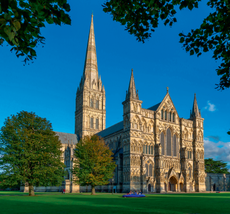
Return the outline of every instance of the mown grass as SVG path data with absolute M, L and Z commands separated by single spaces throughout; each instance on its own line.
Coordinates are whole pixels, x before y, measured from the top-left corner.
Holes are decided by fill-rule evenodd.
M 195 214 L 201 213 L 214 214 L 214 213 L 221 214 L 230 214 L 230 193 L 212 193 L 190 194 L 157 194 L 149 195 L 145 198 L 121 198 L 122 194 L 113 194 L 99 193 L 95 196 L 91 196 L 90 194 L 66 194 L 64 195 L 60 193 L 36 193 L 36 197 L 29 197 L 28 193 L 10 192 L 0 192 L 0 214 L 71 214 L 83 214 L 94 213 L 92 214 L 116 213 L 123 214 L 131 213 L 138 214 L 156 213 Z

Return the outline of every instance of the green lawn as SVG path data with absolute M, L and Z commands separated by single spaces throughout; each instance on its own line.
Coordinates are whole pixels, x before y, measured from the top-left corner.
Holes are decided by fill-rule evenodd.
M 63 195 L 60 193 L 37 193 L 35 197 L 27 197 L 28 193 L 10 192 L 0 192 L 0 213 L 3 214 L 72 214 L 76 213 L 79 214 L 86 214 L 90 213 L 97 214 L 111 213 L 113 214 L 117 213 L 121 214 L 126 213 L 135 213 L 133 214 L 141 213 L 145 214 L 150 213 L 173 213 L 182 214 L 189 213 L 198 214 L 205 213 L 210 214 L 219 213 L 217 214 L 226 213 L 230 213 L 230 193 L 218 193 L 186 194 L 159 194 L 149 195 L 145 198 L 121 198 L 122 194 L 115 194 L 115 195 L 103 193 L 98 193 L 95 197 L 88 194 L 67 194 Z

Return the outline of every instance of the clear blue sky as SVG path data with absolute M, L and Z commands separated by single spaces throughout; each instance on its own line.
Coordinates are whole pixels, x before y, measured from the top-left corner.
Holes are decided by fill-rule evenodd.
M 20 59 L 10 52 L 10 47 L 0 47 L 1 63 L 1 82 L 0 86 L 1 94 L 0 126 L 2 126 L 6 117 L 22 110 L 31 111 L 50 120 L 55 131 L 74 133 L 75 96 L 83 71 L 86 48 L 92 11 L 93 11 L 99 73 L 106 90 L 106 105 L 107 113 L 106 128 L 122 120 L 123 110 L 122 105 L 129 82 L 131 71 L 133 67 L 136 86 L 139 91 L 139 96 L 143 103 L 143 108 L 147 108 L 161 101 L 166 93 L 166 87 L 169 86 L 169 92 L 180 117 L 188 118 L 193 101 L 194 93 L 197 94 L 198 105 L 204 118 L 205 156 L 230 161 L 230 136 L 226 134 L 230 127 L 230 116 L 229 112 L 230 106 L 230 89 L 220 92 L 215 89 L 215 83 L 220 82 L 215 70 L 219 64 L 212 59 L 212 53 L 206 53 L 197 58 L 186 53 L 179 41 L 178 33 L 182 32 L 186 33 L 191 29 L 199 27 L 204 17 L 211 13 L 207 7 L 205 1 L 199 4 L 199 8 L 193 11 L 183 10 L 176 15 L 178 22 L 172 27 L 165 27 L 162 22 L 152 37 L 143 44 L 137 41 L 134 36 L 128 34 L 120 23 L 113 21 L 110 15 L 103 13 L 101 4 L 105 1 L 91 0 L 83 1 L 69 0 L 71 7 L 70 15 L 72 20 L 72 26 L 62 25 L 64 26 L 49 25 L 41 31 L 46 38 L 45 48 L 37 47 L 38 58 L 33 64 L 24 66 Z

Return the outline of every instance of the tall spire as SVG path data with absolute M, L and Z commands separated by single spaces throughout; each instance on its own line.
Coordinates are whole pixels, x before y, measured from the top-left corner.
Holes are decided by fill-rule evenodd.
M 95 39 L 94 28 L 93 17 L 93 13 L 91 16 L 91 21 L 90 30 L 89 34 L 87 47 L 86 54 L 84 69 L 84 78 L 89 80 L 90 86 L 89 86 L 91 89 L 93 81 L 95 83 L 99 82 L 98 81 L 98 70 L 97 61 L 96 48 Z
M 198 106 L 196 96 L 196 94 L 194 94 L 194 100 L 192 110 L 190 117 L 191 118 L 197 117 L 201 117 L 201 116 Z
M 127 96 L 126 94 L 126 99 L 131 98 L 135 99 L 139 99 L 138 92 L 137 90 L 136 92 L 135 82 L 134 80 L 133 69 L 132 69 L 130 81 Z

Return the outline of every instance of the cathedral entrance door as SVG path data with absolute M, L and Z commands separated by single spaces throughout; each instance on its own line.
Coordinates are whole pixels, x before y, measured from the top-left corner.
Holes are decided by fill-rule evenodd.
M 176 191 L 176 187 L 177 181 L 175 177 L 173 176 L 172 176 L 169 181 L 169 191 Z
M 169 181 L 168 186 L 168 191 L 171 191 L 171 183 Z

